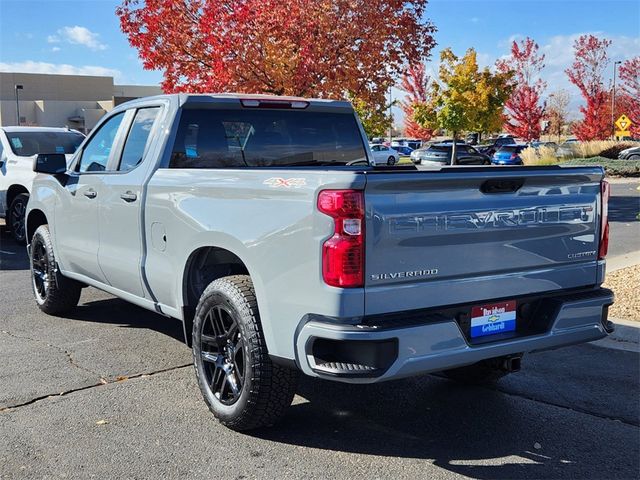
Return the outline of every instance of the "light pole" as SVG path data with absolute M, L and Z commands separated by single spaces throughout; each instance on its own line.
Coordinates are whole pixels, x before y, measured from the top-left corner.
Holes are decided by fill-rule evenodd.
M 613 67 L 613 84 L 612 95 L 611 118 L 611 123 L 613 131 L 612 139 L 615 140 L 615 123 L 614 125 L 615 117 L 615 102 L 616 80 L 617 66 L 623 62 L 621 61 L 615 61 Z
M 20 122 L 19 103 L 19 96 L 18 91 L 23 89 L 23 85 L 19 84 L 15 84 L 15 93 L 16 103 L 17 121 L 17 125 L 20 126 Z
M 389 129 L 389 145 L 391 145 L 392 140 L 393 126 L 393 122 L 392 105 L 393 101 L 392 100 L 392 86 L 390 86 L 389 89 L 389 122 L 390 120 Z

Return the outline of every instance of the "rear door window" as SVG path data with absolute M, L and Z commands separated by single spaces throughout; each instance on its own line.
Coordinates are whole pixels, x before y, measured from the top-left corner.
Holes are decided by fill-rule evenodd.
M 152 107 L 150 108 L 142 108 L 137 111 L 129 131 L 122 153 L 118 169 L 120 171 L 127 171 L 131 170 L 141 163 L 150 135 L 154 122 L 161 107 Z
M 365 161 L 366 156 L 360 131 L 353 113 L 338 113 L 303 110 L 260 109 L 183 109 L 170 163 L 170 168 L 206 168 L 285 167 L 329 165 L 345 165 L 352 162 Z

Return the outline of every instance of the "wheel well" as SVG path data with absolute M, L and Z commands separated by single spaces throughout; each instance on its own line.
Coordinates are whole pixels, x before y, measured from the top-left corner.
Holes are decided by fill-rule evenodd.
M 191 334 L 195 310 L 200 297 L 208 285 L 216 279 L 230 275 L 249 274 L 248 269 L 239 257 L 228 250 L 216 247 L 202 247 L 193 252 L 188 258 L 183 277 L 183 311 L 185 342 L 191 347 Z
M 47 219 L 44 213 L 40 210 L 35 209 L 30 212 L 26 222 L 26 227 L 27 243 L 30 243 L 30 240 L 38 227 L 48 223 Z
M 16 196 L 23 193 L 29 194 L 28 190 L 23 186 L 14 184 L 9 187 L 7 191 L 6 198 L 6 204 L 7 212 Z

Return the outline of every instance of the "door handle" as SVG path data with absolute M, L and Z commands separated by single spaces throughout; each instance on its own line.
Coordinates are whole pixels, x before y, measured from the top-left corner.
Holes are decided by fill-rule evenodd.
M 92 199 L 97 197 L 97 193 L 95 190 L 91 189 L 86 191 L 85 190 L 84 194 L 87 198 Z
M 130 191 L 128 191 L 120 195 L 120 198 L 127 202 L 132 202 L 136 201 L 137 197 L 138 196 L 134 193 Z

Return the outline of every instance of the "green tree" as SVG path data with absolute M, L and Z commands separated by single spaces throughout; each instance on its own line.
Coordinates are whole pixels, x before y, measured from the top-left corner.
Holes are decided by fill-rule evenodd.
M 511 91 L 511 82 L 512 72 L 493 73 L 487 68 L 479 70 L 475 49 L 469 49 L 462 58 L 459 58 L 448 48 L 441 52 L 440 58 L 439 81 L 433 83 L 433 96 L 431 102 L 414 105 L 414 120 L 424 128 L 443 129 L 451 132 L 454 141 L 452 146 L 451 165 L 456 164 L 456 142 L 461 132 L 472 130 L 482 132 L 499 130 L 503 122 L 502 111 Z
M 389 109 L 389 105 L 369 105 L 363 100 L 349 95 L 349 98 L 362 124 L 366 134 L 370 139 L 374 137 L 382 137 L 386 135 L 392 120 L 388 113 Z

